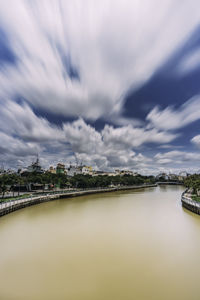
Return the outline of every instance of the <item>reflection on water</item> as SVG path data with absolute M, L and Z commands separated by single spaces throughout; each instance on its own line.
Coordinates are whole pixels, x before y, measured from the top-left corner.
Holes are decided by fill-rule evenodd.
M 200 262 L 199 258 L 200 250 L 200 217 L 183 209 L 180 202 L 180 196 L 184 187 L 174 186 L 159 186 L 161 187 L 134 191 L 127 191 L 86 196 L 78 198 L 55 201 L 27 208 L 8 215 L 0 219 L 0 300 L 66 300 L 112 300 L 147 300 L 184 299 L 199 300 L 199 293 L 198 288 L 199 282 Z

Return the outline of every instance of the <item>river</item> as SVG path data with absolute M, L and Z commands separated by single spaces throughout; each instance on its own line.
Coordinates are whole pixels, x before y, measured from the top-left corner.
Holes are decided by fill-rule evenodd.
M 160 300 L 199 300 L 200 248 L 200 217 L 182 208 L 181 203 L 181 194 L 184 188 L 180 186 L 162 186 L 154 188 L 91 195 L 70 199 L 63 199 L 26 208 L 0 218 L 0 300 Z

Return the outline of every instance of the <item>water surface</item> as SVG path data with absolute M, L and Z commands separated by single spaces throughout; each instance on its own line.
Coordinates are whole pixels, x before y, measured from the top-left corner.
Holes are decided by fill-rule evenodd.
M 200 256 L 200 216 L 191 213 L 182 208 L 180 198 L 184 187 L 172 186 L 166 186 L 142 190 L 108 193 L 93 195 L 70 199 L 59 200 L 30 207 L 0 218 L 0 300 L 135 300 L 174 300 L 199 300 Z

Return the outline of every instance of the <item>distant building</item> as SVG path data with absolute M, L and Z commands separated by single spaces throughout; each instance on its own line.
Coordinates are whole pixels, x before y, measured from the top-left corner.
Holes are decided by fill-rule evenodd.
M 94 178 L 96 176 L 108 176 L 109 173 L 104 171 L 94 171 L 93 174 Z
M 71 177 L 73 177 L 76 173 L 76 167 L 72 165 L 71 164 L 67 171 L 67 175 Z
M 83 166 L 82 168 L 82 166 L 78 166 L 70 165 L 67 171 L 67 175 L 71 177 L 73 177 L 75 175 L 79 174 L 83 174 L 82 171 Z
M 94 171 L 93 174 L 93 176 L 116 176 L 119 175 L 115 172 L 111 172 L 99 171 Z
M 179 174 L 179 176 L 186 178 L 188 175 L 186 171 L 181 171 Z
M 36 183 L 31 183 L 29 186 L 29 190 L 32 191 L 40 191 L 45 189 L 45 185 L 44 184 Z
M 178 176 L 175 174 L 169 174 L 168 176 L 169 180 L 179 180 Z
M 17 174 L 24 174 L 22 173 L 27 172 L 27 168 L 20 168 L 17 170 Z
M 65 165 L 61 163 L 58 163 L 56 169 L 56 174 L 65 174 Z
M 44 171 L 41 166 L 39 162 L 39 158 L 37 157 L 36 161 L 31 164 L 31 165 L 27 167 L 26 171 L 29 172 L 43 173 Z
M 106 175 L 109 176 L 116 176 L 119 175 L 114 172 L 106 172 Z
M 5 174 L 10 175 L 10 174 L 14 174 L 16 172 L 14 170 L 10 169 L 4 170 L 6 169 L 0 169 L 0 176 Z
M 161 173 L 157 175 L 156 178 L 156 179 L 160 180 L 158 179 L 164 180 L 162 179 L 167 180 L 169 179 L 169 176 L 165 173 Z
M 82 174 L 87 175 L 93 175 L 93 170 L 91 166 L 86 166 L 85 164 L 82 168 Z
M 132 172 L 134 171 L 126 170 L 122 170 L 116 169 L 115 172 L 116 175 L 124 176 L 125 175 L 135 176 L 139 174 L 137 173 Z
M 48 171 L 49 173 L 56 174 L 56 169 L 52 166 L 51 165 Z
M 188 175 L 189 174 L 185 171 L 181 171 L 183 172 L 180 172 L 178 176 L 178 180 L 183 182 L 184 180 Z

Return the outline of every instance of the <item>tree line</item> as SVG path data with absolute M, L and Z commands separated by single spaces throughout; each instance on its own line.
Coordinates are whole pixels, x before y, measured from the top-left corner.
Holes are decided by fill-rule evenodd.
M 104 187 L 108 187 L 112 185 L 116 186 L 117 185 L 128 186 L 132 185 L 149 184 L 155 183 L 155 176 L 144 176 L 140 175 L 134 176 L 130 175 L 118 176 L 108 176 L 106 175 L 102 176 L 98 176 L 84 175 L 80 174 L 70 177 L 64 174 L 54 174 L 47 172 L 41 174 L 34 172 L 26 172 L 22 174 L 4 174 L 0 176 L 0 193 L 4 192 L 8 187 L 11 191 L 16 185 L 21 186 L 26 186 L 31 183 L 34 184 L 49 185 L 49 187 L 55 187 L 65 188 L 70 186 L 74 188 L 85 188 Z
M 200 174 L 194 174 L 192 175 L 191 175 L 185 178 L 184 183 L 184 184 L 186 187 L 191 189 L 193 193 L 193 194 L 197 194 L 198 190 L 200 190 Z

